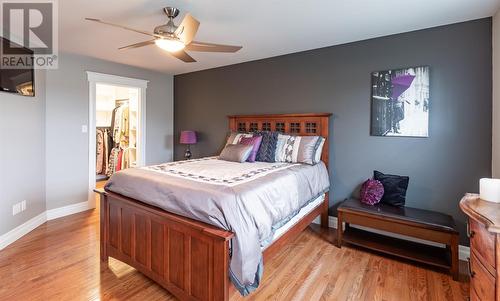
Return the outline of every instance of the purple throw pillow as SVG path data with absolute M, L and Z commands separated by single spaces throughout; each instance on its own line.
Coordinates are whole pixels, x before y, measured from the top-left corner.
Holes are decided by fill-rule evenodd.
M 362 185 L 360 191 L 360 201 L 363 203 L 370 205 L 374 205 L 380 202 L 384 194 L 384 187 L 382 183 L 380 181 L 372 179 L 367 179 Z
M 262 141 L 262 136 L 256 136 L 252 137 L 242 137 L 240 141 L 240 144 L 249 145 L 253 145 L 253 148 L 251 153 L 246 161 L 249 162 L 255 162 L 256 156 Z

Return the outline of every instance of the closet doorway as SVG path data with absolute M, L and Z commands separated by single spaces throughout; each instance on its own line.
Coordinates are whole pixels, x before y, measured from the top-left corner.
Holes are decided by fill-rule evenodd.
M 88 202 L 90 207 L 94 209 L 96 200 L 93 190 L 97 186 L 101 187 L 106 180 L 116 172 L 128 168 L 143 166 L 145 162 L 145 102 L 147 81 L 143 80 L 91 72 L 87 72 L 89 84 L 89 182 Z

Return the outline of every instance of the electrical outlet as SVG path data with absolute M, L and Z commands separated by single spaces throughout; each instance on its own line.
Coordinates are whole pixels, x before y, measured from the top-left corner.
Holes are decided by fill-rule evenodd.
M 20 203 L 17 203 L 13 205 L 12 211 L 12 215 L 16 215 L 21 212 L 21 207 Z
M 12 210 L 12 215 L 16 215 L 20 213 L 21 212 L 26 210 L 26 200 L 22 200 L 24 201 L 17 203 L 13 205 Z

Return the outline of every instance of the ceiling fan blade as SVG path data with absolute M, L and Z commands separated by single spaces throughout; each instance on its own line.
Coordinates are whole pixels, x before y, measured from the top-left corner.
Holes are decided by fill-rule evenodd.
M 155 39 L 147 41 L 146 41 L 133 44 L 125 46 L 118 48 L 120 50 L 125 50 L 142 47 L 150 45 L 155 43 Z
M 195 36 L 200 24 L 200 22 L 194 18 L 191 14 L 187 13 L 175 32 L 176 36 L 185 44 L 190 44 L 194 37 Z
M 195 62 L 197 61 L 193 58 L 183 50 L 179 50 L 181 51 L 173 52 L 169 52 L 171 55 L 187 63 Z
M 155 37 L 160 38 L 163 36 L 141 30 L 135 29 L 125 26 L 117 24 L 111 23 L 97 19 L 93 18 L 85 18 L 85 20 L 96 22 L 98 23 L 107 25 L 123 29 L 146 35 Z
M 193 41 L 188 45 L 186 46 L 185 50 L 204 52 L 220 52 L 233 53 L 238 51 L 243 48 L 241 46 L 225 45 L 221 44 L 207 43 L 195 41 Z

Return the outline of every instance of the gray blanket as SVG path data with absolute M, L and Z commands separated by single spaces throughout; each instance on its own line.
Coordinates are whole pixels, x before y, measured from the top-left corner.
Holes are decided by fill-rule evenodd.
M 170 212 L 207 223 L 235 233 L 231 246 L 232 250 L 230 266 L 230 273 L 232 281 L 241 294 L 246 295 L 258 286 L 263 272 L 261 243 L 272 237 L 274 229 L 288 220 L 307 204 L 329 189 L 329 180 L 328 173 L 323 163 L 312 166 L 301 164 L 256 162 L 252 163 L 237 163 L 220 160 L 215 157 L 168 163 L 140 168 L 127 169 L 119 172 L 112 176 L 106 185 L 105 189 L 158 207 Z

